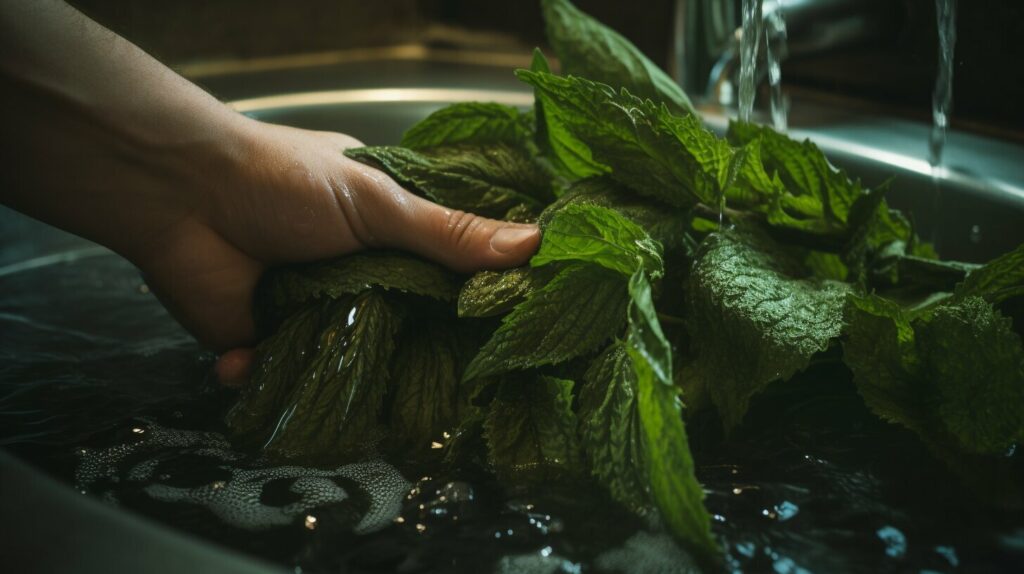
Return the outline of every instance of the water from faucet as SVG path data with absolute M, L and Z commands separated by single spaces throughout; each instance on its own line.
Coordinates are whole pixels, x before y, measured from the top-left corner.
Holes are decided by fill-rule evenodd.
M 938 250 L 938 230 L 942 212 L 942 192 L 940 184 L 940 175 L 944 169 L 941 165 L 952 103 L 953 60 L 956 38 L 956 0 L 936 0 L 936 17 L 938 36 L 937 73 L 932 100 L 932 126 L 929 138 L 929 154 L 928 159 L 931 167 L 933 186 L 933 217 L 935 221 L 931 239 Z
M 929 143 L 929 162 L 933 167 L 941 164 L 948 123 L 948 116 L 951 111 L 952 99 L 953 59 L 956 38 L 955 20 L 957 0 L 936 0 L 936 13 L 938 33 L 938 70 L 932 100 L 932 110 L 933 122 Z
M 739 99 L 739 120 L 749 122 L 751 117 L 755 93 L 755 75 L 759 42 L 762 30 L 762 0 L 742 0 L 742 30 L 740 50 Z
M 764 29 L 766 56 L 770 89 L 770 105 L 772 124 L 776 131 L 785 132 L 788 126 L 788 104 L 782 91 L 782 83 L 781 62 L 786 54 L 787 31 L 783 9 L 783 0 L 776 0 L 773 7 L 764 18 L 765 31 Z

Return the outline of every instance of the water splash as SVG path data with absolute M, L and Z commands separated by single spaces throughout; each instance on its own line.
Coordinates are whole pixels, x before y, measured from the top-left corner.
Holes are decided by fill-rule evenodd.
M 787 30 L 784 15 L 783 0 L 776 0 L 764 17 L 764 33 L 768 76 L 770 88 L 770 105 L 772 124 L 776 131 L 785 132 L 788 127 L 788 104 L 782 91 L 781 60 L 786 57 L 787 43 Z
M 742 30 L 740 52 L 739 96 L 739 120 L 749 122 L 751 118 L 755 93 L 755 76 L 759 43 L 763 28 L 762 11 L 762 0 L 742 0 Z

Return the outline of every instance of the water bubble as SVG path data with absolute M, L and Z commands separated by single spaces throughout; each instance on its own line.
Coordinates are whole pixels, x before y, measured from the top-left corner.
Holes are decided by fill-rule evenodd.
M 885 546 L 885 551 L 886 555 L 895 558 L 899 558 L 905 556 L 907 545 L 906 537 L 901 531 L 894 527 L 890 526 L 886 526 L 881 528 L 876 532 L 877 536 L 881 539 Z
M 972 243 L 977 244 L 981 242 L 982 238 L 982 231 L 980 225 L 975 224 L 971 228 L 969 234 L 969 239 Z

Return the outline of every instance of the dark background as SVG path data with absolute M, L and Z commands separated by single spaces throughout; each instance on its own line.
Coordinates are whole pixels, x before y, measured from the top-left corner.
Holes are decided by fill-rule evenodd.
M 520 49 L 544 44 L 539 2 L 482 2 L 478 0 L 393 0 L 370 2 L 355 0 L 310 0 L 299 2 L 280 0 L 185 0 L 173 2 L 154 0 L 74 0 L 72 4 L 171 65 L 218 58 L 251 58 L 410 43 L 447 44 L 462 30 L 472 31 L 477 45 L 490 39 L 506 48 Z M 935 78 L 937 43 L 933 0 L 892 0 L 892 25 L 883 35 L 843 48 L 792 57 L 783 64 L 784 88 L 801 97 L 836 100 L 840 105 L 881 108 L 883 112 L 930 121 L 931 94 Z M 954 80 L 953 126 L 1017 140 L 1024 140 L 1024 3 L 1017 0 L 959 0 Z M 654 61 L 666 65 L 670 57 L 674 1 L 578 0 L 576 5 L 623 33 Z

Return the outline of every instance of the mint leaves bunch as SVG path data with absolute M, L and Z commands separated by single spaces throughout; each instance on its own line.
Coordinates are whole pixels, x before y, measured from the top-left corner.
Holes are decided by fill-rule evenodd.
M 788 379 L 818 360 L 843 360 L 866 403 L 878 416 L 909 429 L 965 479 L 1008 504 L 1024 502 L 1007 455 L 1024 436 L 1024 352 L 1018 326 L 1005 313 L 1024 296 L 1024 247 L 982 266 L 939 261 L 933 249 L 916 236 L 908 220 L 885 203 L 886 185 L 870 190 L 833 167 L 812 143 L 795 141 L 764 127 L 733 123 L 725 140 L 707 130 L 680 88 L 621 36 L 561 0 L 543 1 L 549 39 L 564 74 L 554 75 L 539 50 L 530 69 L 515 72 L 535 90 L 535 106 L 527 112 L 492 103 L 458 103 L 434 113 L 408 131 L 400 145 L 347 150 L 349 156 L 384 170 L 408 189 L 449 207 L 516 221 L 537 221 L 543 230 L 542 245 L 527 267 L 460 276 L 403 253 L 367 253 L 271 271 L 260 286 L 258 315 L 272 333 L 258 348 L 259 367 L 226 420 L 236 437 L 275 458 L 324 465 L 375 449 L 403 457 L 442 457 L 447 465 L 481 465 L 507 484 L 592 479 L 621 504 L 643 514 L 655 508 L 665 526 L 698 555 L 713 561 L 717 551 L 683 420 L 703 408 L 715 411 L 727 431 L 741 424 L 751 401 L 771 383 Z

